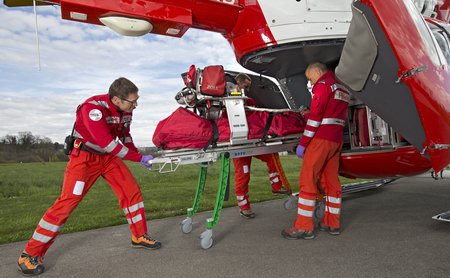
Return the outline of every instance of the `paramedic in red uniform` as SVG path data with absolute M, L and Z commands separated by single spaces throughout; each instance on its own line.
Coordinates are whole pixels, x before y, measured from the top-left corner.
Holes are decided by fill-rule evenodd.
M 312 102 L 306 127 L 296 151 L 297 156 L 303 160 L 299 181 L 298 213 L 293 227 L 282 231 L 282 236 L 288 239 L 311 239 L 315 237 L 314 231 L 313 218 L 318 190 L 319 179 L 326 196 L 325 201 L 325 212 L 323 220 L 319 224 L 319 228 L 333 235 L 339 235 L 340 231 L 341 185 L 338 177 L 339 157 L 343 142 L 343 132 L 350 96 L 345 87 L 337 83 L 333 73 L 327 69 L 323 63 L 313 63 L 307 67 L 305 74 L 312 86 Z
M 252 157 L 233 158 L 233 161 L 235 169 L 235 193 L 240 211 L 240 215 L 246 218 L 255 218 L 255 213 L 251 209 L 249 200 L 248 187 L 250 179 L 250 174 Z M 288 190 L 282 188 L 282 183 L 274 161 L 271 154 L 266 154 L 264 155 L 258 155 L 254 157 L 266 163 L 268 168 L 268 173 L 272 188 L 272 194 L 289 194 Z M 251 85 L 251 79 L 246 73 L 239 73 L 235 78 L 238 90 L 244 90 L 248 91 Z M 252 105 L 254 104 L 252 99 L 247 99 L 247 105 Z M 227 90 L 232 90 L 228 87 L 233 84 L 227 83 Z
M 21 272 L 26 275 L 37 275 L 44 272 L 43 258 L 46 252 L 62 229 L 68 218 L 86 194 L 97 179 L 101 176 L 109 183 L 117 197 L 124 214 L 130 226 L 132 246 L 150 249 L 157 249 L 161 247 L 161 243 L 152 238 L 147 232 L 145 212 L 142 195 L 139 187 L 131 172 L 122 160 L 128 160 L 141 163 L 146 169 L 151 167 L 152 156 L 140 154 L 134 144 L 130 132 L 130 126 L 132 118 L 132 112 L 137 106 L 138 96 L 138 88 L 129 80 L 123 77 L 116 80 L 111 84 L 108 94 L 94 96 L 88 99 L 77 109 L 76 120 L 73 133 L 76 138 L 65 173 L 61 195 L 45 213 L 39 222 L 31 238 L 26 245 L 18 261 L 18 265 Z

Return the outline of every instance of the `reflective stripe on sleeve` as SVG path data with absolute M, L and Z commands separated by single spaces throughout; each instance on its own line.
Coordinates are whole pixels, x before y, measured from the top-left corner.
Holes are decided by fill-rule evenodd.
M 130 219 L 131 218 L 127 218 L 128 223 L 131 224 L 136 223 L 142 220 L 142 216 L 143 215 L 139 214 L 134 217 Z
M 144 204 L 145 203 L 141 202 L 139 203 L 138 203 L 127 208 L 124 208 L 123 211 L 125 214 L 134 212 L 141 208 L 144 208 Z
M 310 119 L 308 119 L 307 124 L 308 125 L 313 127 L 317 127 L 320 126 L 321 122 L 312 120 Z
M 308 217 L 312 217 L 313 215 L 313 211 L 304 210 L 299 208 L 298 209 L 298 215 L 300 215 Z
M 314 200 L 310 200 L 302 198 L 299 198 L 298 201 L 298 203 L 304 205 L 314 207 L 316 203 L 316 201 Z
M 41 219 L 38 225 L 42 228 L 49 231 L 54 232 L 58 232 L 62 229 L 63 225 L 59 226 L 49 223 L 43 219 Z
M 338 125 L 345 126 L 345 121 L 341 119 L 335 118 L 325 118 L 322 120 L 322 124 L 333 124 Z
M 122 149 L 117 154 L 118 157 L 123 158 L 126 156 L 129 150 L 127 147 L 123 146 L 122 145 Z
M 98 105 L 106 108 L 109 109 L 109 105 L 108 105 L 107 101 L 100 101 L 92 100 L 88 102 L 89 104 Z
M 309 137 L 313 137 L 315 134 L 316 133 L 308 130 L 305 130 L 303 134 L 305 136 Z
M 44 243 L 47 243 L 53 238 L 39 233 L 35 231 L 33 234 L 32 238 L 37 241 Z
M 340 84 L 334 83 L 336 84 L 334 84 L 330 86 L 332 91 L 334 91 L 338 89 L 342 90 L 342 91 L 346 92 L 347 90 L 345 87 Z
M 109 153 L 113 151 L 116 148 L 119 143 L 114 140 L 112 140 L 104 149 L 105 151 Z

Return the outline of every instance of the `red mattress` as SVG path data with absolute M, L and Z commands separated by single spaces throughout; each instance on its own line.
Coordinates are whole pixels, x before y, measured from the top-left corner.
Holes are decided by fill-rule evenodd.
M 161 149 L 169 149 L 171 150 L 183 148 L 206 148 L 214 139 L 214 127 L 211 121 L 201 117 L 186 108 L 180 107 L 168 117 L 158 123 L 152 139 L 154 144 Z M 305 125 L 305 121 L 301 114 L 293 112 L 282 112 L 284 113 L 274 114 L 271 122 L 265 137 L 277 137 L 301 133 L 303 132 Z M 270 116 L 268 112 L 254 111 L 247 111 L 246 113 L 249 130 L 248 139 L 263 139 L 263 135 L 265 128 Z M 228 119 L 225 112 L 222 117 L 212 122 L 217 126 L 218 134 L 217 142 L 228 142 L 230 137 L 230 131 Z

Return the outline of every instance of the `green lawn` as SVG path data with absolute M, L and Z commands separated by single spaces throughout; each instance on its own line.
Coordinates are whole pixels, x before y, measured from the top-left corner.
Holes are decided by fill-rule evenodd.
M 0 244 L 28 239 L 32 234 L 38 222 L 48 207 L 52 205 L 60 193 L 66 162 L 61 162 L 49 163 L 0 164 Z M 194 165 L 180 166 L 176 173 L 162 174 L 147 170 L 136 163 L 127 163 L 142 189 L 148 219 L 154 219 L 186 214 L 186 208 L 192 206 L 200 166 Z M 64 227 L 63 233 L 67 233 L 127 223 L 115 196 L 107 183 L 100 178 L 74 212 Z M 272 195 L 267 175 L 267 167 L 260 161 L 255 158 L 252 167 L 252 178 L 250 184 L 250 202 L 257 202 L 280 198 Z M 219 173 L 219 162 L 208 168 L 207 182 L 200 207 L 201 211 L 213 209 L 217 188 Z M 297 192 L 297 182 L 301 161 L 294 156 L 281 156 L 283 167 L 294 191 Z M 230 200 L 224 202 L 224 207 L 236 206 L 236 202 L 233 188 L 234 171 L 232 166 Z M 342 178 L 342 183 L 356 182 Z

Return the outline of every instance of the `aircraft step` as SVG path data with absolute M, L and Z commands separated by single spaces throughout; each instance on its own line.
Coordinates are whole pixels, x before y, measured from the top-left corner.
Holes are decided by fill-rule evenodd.
M 443 221 L 450 222 L 450 211 L 446 211 L 448 212 L 444 212 L 432 217 L 432 219 Z
M 396 179 L 381 179 L 379 180 L 371 181 L 354 183 L 346 185 L 342 187 L 342 194 L 353 193 L 368 190 L 377 188 L 381 186 L 391 182 Z

